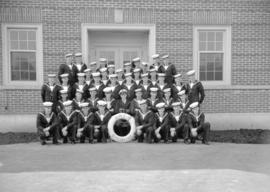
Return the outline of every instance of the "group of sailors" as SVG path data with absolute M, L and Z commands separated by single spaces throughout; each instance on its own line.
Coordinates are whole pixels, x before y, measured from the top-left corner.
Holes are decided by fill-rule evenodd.
M 201 139 L 203 144 L 209 144 L 209 138 L 210 124 L 206 122 L 204 113 L 200 110 L 200 106 L 204 100 L 205 95 L 203 86 L 201 82 L 196 80 L 194 70 L 189 71 L 185 74 L 178 73 L 174 64 L 168 62 L 169 58 L 168 54 L 161 55 L 157 54 L 152 56 L 154 62 L 150 65 L 139 58 L 135 58 L 130 62 L 124 64 L 124 69 L 116 69 L 114 64 L 108 64 L 106 58 L 100 58 L 98 62 L 91 62 L 88 66 L 82 62 L 82 53 L 70 54 L 65 55 L 66 63 L 59 65 L 58 74 L 48 74 L 48 82 L 44 83 L 41 90 L 41 94 L 44 110 L 37 115 L 37 128 L 42 146 L 51 137 L 54 144 L 58 144 L 60 139 L 65 143 L 69 142 L 74 143 L 79 142 L 84 143 L 86 139 L 91 143 L 98 142 L 107 142 L 110 138 L 108 131 L 108 122 L 113 115 L 120 113 L 127 113 L 135 118 L 136 132 L 136 138 L 138 142 L 145 142 L 149 143 L 158 142 L 177 142 L 178 139 L 182 138 L 186 144 L 195 143 L 197 139 Z M 183 75 L 188 77 L 188 83 L 183 82 Z

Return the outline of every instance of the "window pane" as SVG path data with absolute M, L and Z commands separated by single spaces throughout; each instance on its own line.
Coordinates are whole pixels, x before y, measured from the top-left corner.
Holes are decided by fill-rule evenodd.
M 216 41 L 220 41 L 223 42 L 223 32 L 216 32 Z
M 199 41 L 206 41 L 206 32 L 199 32 Z
M 11 52 L 11 80 L 18 80 L 16 81 L 24 80 L 22 81 L 29 80 L 36 80 L 36 71 L 36 53 L 32 52 Z
M 28 49 L 31 50 L 36 50 L 36 42 L 34 41 L 28 41 Z
M 206 51 L 206 42 L 200 42 L 199 45 L 199 50 L 202 51 Z
M 35 42 L 36 38 L 36 32 L 34 31 L 28 31 L 28 40 L 34 40 Z
M 215 41 L 215 32 L 208 32 L 207 35 L 207 41 Z
M 223 42 L 216 42 L 216 51 L 223 51 Z
M 18 32 L 16 31 L 11 31 L 10 34 L 10 40 L 18 40 Z
M 27 49 L 27 41 L 19 41 L 19 49 Z
M 27 40 L 27 31 L 19 31 L 19 40 Z
M 207 43 L 207 50 L 210 51 L 215 51 L 215 42 L 210 41 L 210 42 Z
M 218 81 L 223 80 L 222 71 L 223 73 L 223 53 L 200 53 L 200 80 L 207 80 L 209 81 L 214 80 Z
M 13 49 L 18 49 L 18 41 L 10 41 L 10 48 Z

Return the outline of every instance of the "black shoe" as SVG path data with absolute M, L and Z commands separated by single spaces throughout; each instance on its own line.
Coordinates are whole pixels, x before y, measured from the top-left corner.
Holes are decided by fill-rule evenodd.
M 206 145 L 210 145 L 211 144 L 207 141 L 202 141 L 202 143 Z
M 42 140 L 44 141 L 41 141 L 41 145 L 46 145 L 46 141 Z
M 53 144 L 56 145 L 61 144 L 57 141 L 53 141 Z
M 64 145 L 66 143 L 68 143 L 68 142 L 67 138 L 64 138 L 63 141 Z

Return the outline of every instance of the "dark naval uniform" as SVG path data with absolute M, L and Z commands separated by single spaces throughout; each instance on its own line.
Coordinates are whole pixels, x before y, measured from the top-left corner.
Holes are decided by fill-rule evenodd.
M 59 132 L 62 134 L 63 139 L 63 143 L 67 143 L 68 139 L 69 138 L 72 143 L 75 143 L 76 134 L 77 130 L 78 122 L 78 118 L 76 110 L 74 110 L 69 114 L 71 115 L 68 115 L 63 111 L 60 112 L 58 117 L 59 121 L 60 129 L 61 130 L 65 127 L 67 126 L 67 134 L 65 137 L 62 133 L 62 131 Z
M 95 113 L 95 120 L 97 125 L 100 126 L 100 131 L 98 137 L 98 141 L 107 142 L 108 136 L 109 138 L 108 133 L 108 123 L 111 117 L 112 116 L 110 112 L 108 111 L 103 115 L 101 115 L 98 111 L 96 112 Z
M 210 124 L 209 122 L 205 122 L 205 117 L 204 113 L 201 113 L 196 117 L 193 112 L 190 112 L 188 116 L 188 121 L 189 127 L 190 129 L 195 128 L 197 128 L 197 133 L 201 135 L 202 137 L 202 142 L 204 143 L 208 143 L 209 137 L 210 128 Z M 191 142 L 194 143 L 195 143 L 196 138 L 191 138 Z
M 188 118 L 187 114 L 182 112 L 178 115 L 175 115 L 175 113 L 171 112 L 170 125 L 173 128 L 175 128 L 177 137 L 179 138 L 183 138 L 186 143 L 189 137 L 189 133 Z
M 160 130 L 159 132 L 161 136 L 161 140 L 162 139 L 165 141 L 163 142 L 167 142 L 169 138 L 170 125 L 169 120 L 170 122 L 170 117 L 168 113 L 164 112 L 166 113 L 162 116 L 160 116 L 157 112 L 156 114 L 156 118 L 155 116 L 156 122 L 156 131 L 160 126 Z M 160 139 L 156 137 L 156 133 L 155 135 L 155 140 L 157 143 Z
M 205 97 L 204 88 L 201 82 L 200 81 L 196 81 L 192 87 L 191 86 L 190 84 L 187 84 L 187 88 L 188 98 L 189 103 L 188 105 L 194 102 L 199 102 L 200 105 L 203 101 Z
M 176 72 L 176 68 L 174 64 L 169 64 L 168 66 L 164 66 L 165 72 L 165 83 L 169 84 L 171 86 L 173 84 L 174 80 L 174 75 L 176 75 L 177 71 Z
M 74 64 L 70 65 L 65 64 L 61 64 L 59 67 L 58 76 L 59 82 L 62 83 L 62 81 L 60 75 L 65 74 L 65 73 L 69 74 L 68 79 L 69 77 L 69 84 L 72 85 L 78 81 L 77 75 L 78 71 L 78 69 Z
M 58 127 L 58 122 L 56 114 L 53 111 L 51 114 L 49 118 L 47 119 L 45 115 L 46 114 L 39 112 L 36 119 L 36 123 L 37 131 L 41 141 L 44 142 L 45 142 L 47 138 L 52 137 L 53 139 L 53 143 L 57 143 L 58 134 L 57 125 Z M 49 134 L 49 136 L 46 136 L 44 131 L 44 128 L 48 128 L 46 127 L 50 127 Z
M 94 87 L 96 87 L 97 91 L 97 95 L 96 93 L 97 98 L 102 99 L 103 99 L 105 95 L 104 94 L 103 89 L 106 87 L 102 82 L 98 85 L 94 84 L 96 83 L 94 81 L 90 86 L 89 88 Z

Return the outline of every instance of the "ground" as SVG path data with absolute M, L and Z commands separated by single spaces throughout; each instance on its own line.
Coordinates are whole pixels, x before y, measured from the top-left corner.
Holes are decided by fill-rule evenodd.
M 263 144 L 243 144 L 217 143 L 213 142 L 208 146 L 199 144 L 191 145 L 186 145 L 181 143 L 173 144 L 149 144 L 127 143 L 90 144 L 62 145 L 55 146 L 51 145 L 42 146 L 38 143 L 23 144 L 0 145 L 0 192 L 23 191 L 102 191 L 199 191 L 269 191 L 270 187 L 270 146 Z M 69 186 L 64 189 L 63 186 Z

